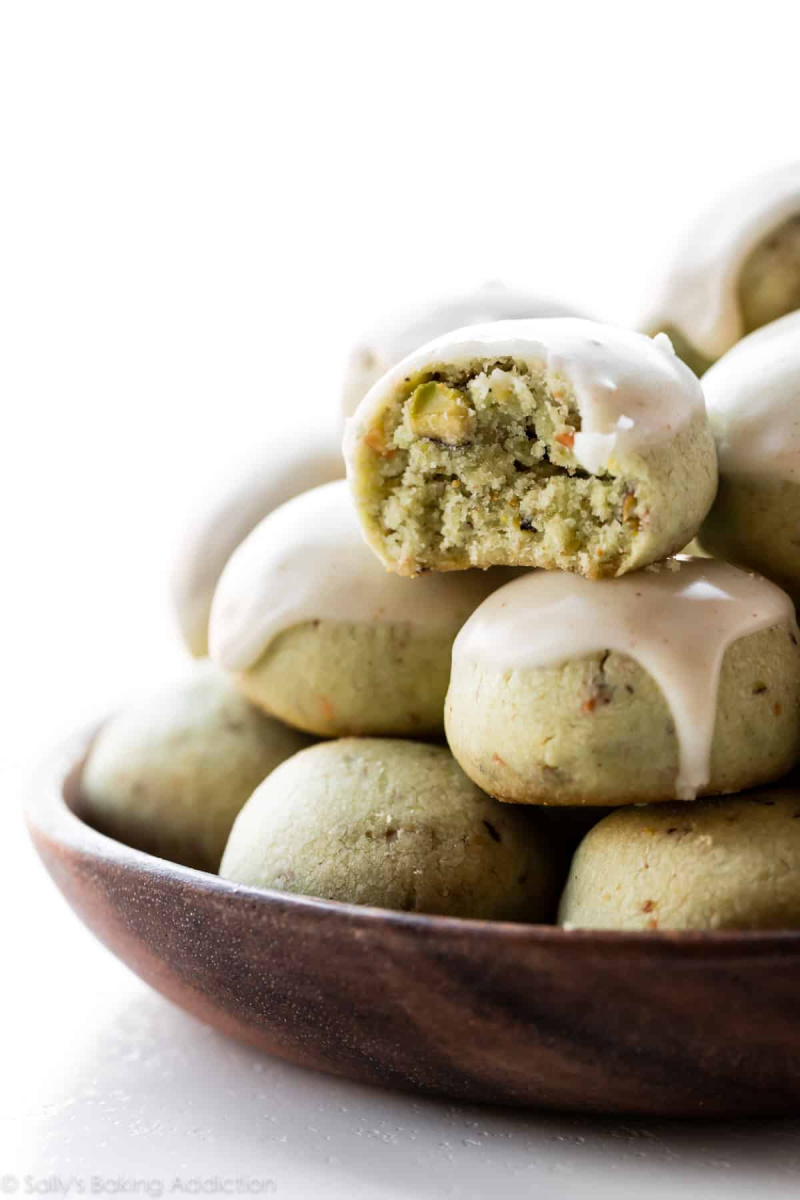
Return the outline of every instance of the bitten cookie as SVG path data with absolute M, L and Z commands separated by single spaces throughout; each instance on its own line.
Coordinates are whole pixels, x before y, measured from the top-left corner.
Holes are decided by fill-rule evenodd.
M 499 320 L 582 315 L 569 307 L 542 295 L 511 289 L 498 282 L 491 282 L 473 291 L 418 306 L 412 311 L 396 315 L 381 326 L 365 334 L 353 348 L 348 361 L 342 392 L 342 415 L 346 418 L 353 414 L 361 400 L 374 383 L 393 366 L 417 349 L 432 340 L 462 327 Z
M 621 575 L 681 549 L 695 534 L 717 491 L 716 457 L 699 381 L 675 355 L 669 341 L 576 319 L 501 322 L 462 330 L 432 343 L 404 360 L 373 387 L 346 428 L 345 443 L 348 477 L 364 533 L 375 552 L 392 571 L 403 575 L 497 565 L 560 568 L 594 578 Z
M 209 663 L 198 664 L 184 680 L 150 695 L 108 720 L 94 741 L 81 781 L 81 815 L 103 833 L 141 850 L 190 867 L 216 872 L 234 819 L 256 786 L 283 760 L 310 744 L 311 739 L 265 716 L 240 696 L 226 677 Z
M 466 623 L 454 645 L 451 683 L 446 704 L 446 731 L 452 752 L 468 775 L 490 795 L 517 803 L 614 806 L 737 791 L 782 777 L 800 758 L 800 645 L 791 599 L 773 583 L 713 559 L 680 559 L 620 579 L 591 582 L 567 573 L 535 572 L 514 581 L 487 599 Z
M 238 687 L 258 706 L 293 725 L 318 735 L 441 736 L 453 640 L 464 622 L 485 597 L 513 576 L 508 570 L 469 572 L 459 577 L 430 574 L 412 581 L 387 573 L 363 541 L 344 481 L 323 486 L 292 500 L 263 521 L 235 553 L 222 575 L 213 606 L 210 635 L 212 656 L 222 668 L 233 673 Z
M 720 477 L 717 497 L 699 535 L 700 545 L 709 553 L 757 570 L 783 587 L 800 603 L 800 341 L 800 313 L 794 313 L 745 338 L 707 373 L 703 381 L 709 416 L 717 445 Z
M 289 760 L 257 789 L 236 820 L 222 863 L 220 875 L 238 883 L 405 911 L 491 919 L 538 921 L 552 918 L 559 882 L 548 843 L 527 812 L 496 804 L 465 777 L 446 748 L 388 739 L 348 739 L 317 745 Z
M 700 375 L 748 333 L 800 308 L 800 162 L 756 178 L 725 196 L 698 220 L 676 253 L 674 264 L 643 327 L 651 334 L 663 330 L 670 336 L 679 355 Z
M 560 907 L 559 922 L 565 925 L 597 929 L 646 930 L 788 929 L 800 927 L 800 791 L 787 788 L 752 792 L 745 795 L 693 804 L 630 808 L 610 814 L 589 832 L 575 854 Z
M 308 489 L 344 477 L 344 465 L 340 449 L 333 434 L 304 431 L 263 449 L 256 458 L 238 465 L 209 487 L 194 512 L 191 524 L 184 534 L 172 575 L 172 600 L 180 631 L 188 648 L 196 658 L 208 654 L 208 625 L 213 594 L 222 571 L 235 549 L 265 516 L 292 497 Z

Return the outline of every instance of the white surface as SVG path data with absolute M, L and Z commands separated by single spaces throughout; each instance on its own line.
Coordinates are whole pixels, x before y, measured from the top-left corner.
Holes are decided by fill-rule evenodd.
M 243 1173 L 275 1180 L 283 1197 L 578 1196 L 796 1197 L 800 1146 L 797 1126 L 683 1127 L 474 1112 L 349 1087 L 269 1062 L 207 1033 L 148 992 L 84 933 L 35 864 L 19 824 L 20 780 L 49 741 L 167 675 L 183 660 L 165 599 L 176 532 L 204 478 L 303 414 L 310 424 L 337 418 L 337 380 L 351 342 L 386 311 L 495 277 L 556 296 L 612 320 L 628 320 L 644 306 L 655 271 L 680 227 L 730 183 L 796 155 L 796 19 L 793 6 L 763 0 L 756 10 L 677 1 L 664 13 L 639 3 L 532 5 L 409 0 L 401 6 L 366 3 L 238 3 L 9 0 L 0 6 L 0 289 L 2 720 L 0 1063 L 0 1169 L 68 1177 Z

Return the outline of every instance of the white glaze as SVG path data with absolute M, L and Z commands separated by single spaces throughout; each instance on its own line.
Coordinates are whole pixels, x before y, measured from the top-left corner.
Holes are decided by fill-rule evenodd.
M 703 381 L 710 421 L 717 444 L 720 474 L 729 477 L 751 476 L 800 482 L 800 315 L 799 311 L 770 324 L 743 339 L 704 375 Z
M 691 344 L 710 360 L 718 359 L 743 336 L 744 332 L 738 298 L 738 282 L 744 263 L 761 242 L 800 210 L 800 163 L 795 163 L 751 181 L 725 197 L 696 223 L 681 246 L 646 327 L 673 326 L 681 331 Z
M 362 443 L 381 413 L 396 397 L 407 376 L 448 365 L 461 366 L 496 358 L 512 358 L 544 377 L 552 389 L 565 380 L 573 387 L 583 424 L 572 449 L 579 464 L 592 473 L 611 467 L 615 461 L 656 442 L 669 440 L 705 410 L 702 390 L 696 377 L 677 357 L 666 335 L 652 339 L 639 333 L 576 318 L 557 318 L 497 322 L 461 329 L 432 342 L 405 358 L 371 389 L 346 427 L 344 446 L 349 476 L 353 477 Z
M 793 605 L 782 589 L 764 579 L 717 560 L 675 559 L 638 573 L 611 580 L 591 581 L 569 573 L 535 571 L 491 594 L 466 623 L 454 643 L 453 670 L 474 662 L 493 674 L 551 666 L 611 649 L 637 661 L 658 684 L 671 711 L 679 743 L 679 770 L 676 782 L 676 799 L 690 800 L 708 783 L 720 669 L 726 649 L 739 638 L 779 624 L 796 629 Z
M 303 622 L 318 620 L 400 624 L 423 630 L 445 629 L 454 633 L 489 593 L 509 580 L 512 573 L 501 569 L 425 575 L 409 580 L 387 572 L 362 539 L 346 484 L 342 481 L 323 486 L 295 498 L 261 522 L 236 551 L 223 572 L 213 602 L 210 629 L 210 645 L 212 658 L 227 670 L 242 671 L 256 664 L 277 634 Z
M 207 653 L 208 623 L 214 590 L 224 567 L 236 548 L 259 522 L 274 509 L 298 493 L 344 476 L 344 464 L 333 431 L 304 430 L 291 437 L 263 446 L 258 455 L 238 464 L 206 487 L 194 507 L 191 525 L 184 532 L 172 573 L 171 586 L 173 605 L 182 635 L 190 651 L 198 657 Z
M 363 336 L 353 348 L 348 361 L 342 395 L 342 414 L 344 418 L 351 416 L 368 390 L 383 374 L 409 354 L 430 341 L 458 328 L 500 320 L 538 317 L 575 316 L 580 315 L 568 306 L 543 296 L 510 289 L 494 280 L 473 291 L 429 303 L 399 315 Z

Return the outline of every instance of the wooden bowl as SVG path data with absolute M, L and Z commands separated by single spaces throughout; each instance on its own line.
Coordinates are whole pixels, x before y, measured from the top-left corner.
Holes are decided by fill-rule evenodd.
M 669 1116 L 795 1115 L 800 1104 L 800 932 L 679 934 L 622 934 L 411 915 L 244 887 L 149 856 L 103 836 L 80 820 L 79 773 L 89 740 L 85 737 L 61 755 L 31 799 L 28 816 L 34 842 L 48 870 L 76 912 L 107 946 L 148 983 L 201 1020 L 284 1059 L 355 1080 L 469 1101 L 588 1112 Z

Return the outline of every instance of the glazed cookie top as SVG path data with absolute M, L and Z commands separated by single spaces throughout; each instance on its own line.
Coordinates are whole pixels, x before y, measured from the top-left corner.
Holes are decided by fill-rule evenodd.
M 311 490 L 291 500 L 261 522 L 235 552 L 223 572 L 213 601 L 210 630 L 211 655 L 225 670 L 242 671 L 254 666 L 278 634 L 301 623 L 317 620 L 400 624 L 430 631 L 441 629 L 454 634 L 480 602 L 516 574 L 506 569 L 463 572 L 458 576 L 432 573 L 408 580 L 387 572 L 364 542 L 354 513 L 345 480 Z
M 745 334 L 737 287 L 745 262 L 762 241 L 800 211 L 800 163 L 795 163 L 751 181 L 725 197 L 698 220 L 684 242 L 654 308 L 654 316 L 646 322 L 648 327 L 673 326 L 710 360 L 717 360 Z
M 349 418 L 369 389 L 386 371 L 422 345 L 455 329 L 470 325 L 499 320 L 545 316 L 554 317 L 579 315 L 570 307 L 542 296 L 508 288 L 500 282 L 492 281 L 472 291 L 440 300 L 389 321 L 365 335 L 353 348 L 347 366 L 342 398 L 342 414 Z
M 705 374 L 703 381 L 710 421 L 716 440 L 721 474 L 728 476 L 757 476 L 800 482 L 800 315 L 798 311 L 760 329 L 742 340 Z
M 708 782 L 720 667 L 727 647 L 744 636 L 780 624 L 796 630 L 794 609 L 788 595 L 769 581 L 717 560 L 680 557 L 622 578 L 594 581 L 563 572 L 535 572 L 518 579 L 489 596 L 466 623 L 454 643 L 453 667 L 473 663 L 495 673 L 552 666 L 610 649 L 635 659 L 659 685 L 671 712 L 679 741 L 679 766 L 675 798 L 689 801 Z
M 671 440 L 679 430 L 704 413 L 703 393 L 696 377 L 678 358 L 666 334 L 654 337 L 577 318 L 548 318 L 498 322 L 461 329 L 427 344 L 400 362 L 371 389 L 346 427 L 344 449 L 349 478 L 355 474 L 359 454 L 385 409 L 398 399 L 412 381 L 446 367 L 468 368 L 476 364 L 513 359 L 540 375 L 551 391 L 571 385 L 580 411 L 581 429 L 574 437 L 573 452 L 580 466 L 594 474 L 606 469 L 612 459 L 638 450 L 651 443 Z
M 196 658 L 208 653 L 208 630 L 210 609 L 215 588 L 224 567 L 236 548 L 267 514 L 300 492 L 344 476 L 344 467 L 338 439 L 332 431 L 307 429 L 263 447 L 258 454 L 227 469 L 224 474 L 204 486 L 203 493 L 192 506 L 192 522 L 184 531 L 172 573 L 171 586 L 173 605 L 184 640 Z

